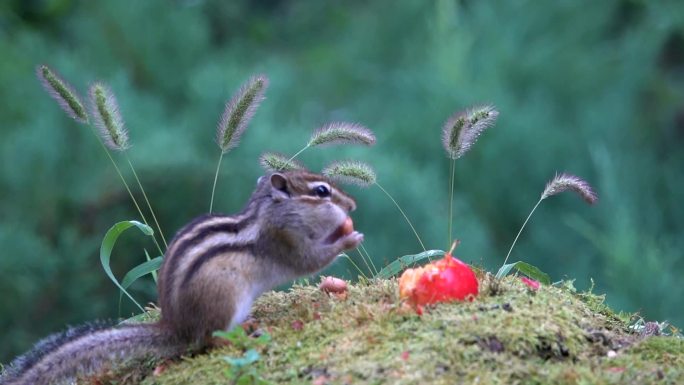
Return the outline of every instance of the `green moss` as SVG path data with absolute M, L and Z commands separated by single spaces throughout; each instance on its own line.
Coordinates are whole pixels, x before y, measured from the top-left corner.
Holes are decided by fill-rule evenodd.
M 481 278 L 481 294 L 474 302 L 441 304 L 429 309 L 421 316 L 400 303 L 396 280 L 383 280 L 351 286 L 346 300 L 326 295 L 313 286 L 297 286 L 288 292 L 271 292 L 261 297 L 255 305 L 254 316 L 273 339 L 267 346 L 257 348 L 261 356 L 255 365 L 258 373 L 271 383 L 308 384 L 313 382 L 336 384 L 451 384 L 455 383 L 528 384 L 604 384 L 683 383 L 684 377 L 684 340 L 673 337 L 640 337 L 630 333 L 627 323 L 603 304 L 603 298 L 589 293 L 576 293 L 569 286 L 559 287 L 545 286 L 533 292 L 513 276 L 497 282 L 488 275 Z M 229 382 L 228 369 L 224 356 L 237 357 L 244 353 L 235 347 L 225 347 L 192 357 L 186 357 L 166 364 L 166 370 L 158 376 L 148 375 L 142 384 L 224 384 Z

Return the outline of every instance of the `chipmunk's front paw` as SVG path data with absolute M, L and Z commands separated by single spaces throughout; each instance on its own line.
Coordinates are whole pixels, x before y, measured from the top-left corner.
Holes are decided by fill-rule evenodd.
M 363 234 L 357 231 L 353 231 L 353 232 L 343 237 L 337 241 L 339 245 L 341 251 L 355 248 L 359 246 L 363 242 L 364 236 Z

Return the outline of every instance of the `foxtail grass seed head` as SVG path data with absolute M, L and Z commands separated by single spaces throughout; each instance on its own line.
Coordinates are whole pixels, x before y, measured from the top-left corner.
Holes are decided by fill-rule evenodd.
M 364 163 L 357 161 L 340 161 L 332 164 L 323 169 L 322 174 L 334 180 L 336 180 L 342 183 L 354 184 L 362 187 L 366 187 L 375 183 L 377 178 L 375 173 L 372 167 Z
M 124 123 L 115 96 L 107 86 L 101 83 L 96 83 L 91 85 L 89 94 L 90 98 L 91 107 L 95 122 L 98 128 L 106 146 L 112 150 L 119 151 L 123 151 L 129 148 L 128 139 L 128 133 L 124 126 Z
M 570 189 L 576 193 L 589 204 L 593 204 L 597 202 L 598 198 L 597 195 L 589 183 L 578 177 L 570 174 L 561 173 L 556 175 L 552 180 L 548 182 L 541 196 L 542 200 Z
M 257 75 L 252 77 L 246 82 L 241 87 L 226 104 L 225 108 L 217 128 L 217 143 L 224 154 L 238 145 L 240 137 L 246 129 L 264 97 L 265 90 L 267 89 L 269 82 L 268 78 L 264 75 Z
M 88 123 L 88 116 L 85 108 L 80 98 L 69 84 L 65 81 L 57 74 L 45 65 L 39 65 L 36 70 L 37 76 L 44 88 L 52 98 L 56 100 L 62 109 L 72 118 L 81 123 Z
M 450 159 L 457 159 L 463 156 L 474 144 L 482 132 L 494 124 L 499 113 L 492 105 L 485 105 L 487 106 L 475 107 L 465 111 L 457 113 L 448 119 L 443 126 L 442 139 L 444 147 Z
M 375 136 L 372 131 L 359 124 L 344 122 L 333 122 L 325 125 L 314 131 L 307 145 L 310 147 L 322 145 L 347 144 L 362 144 L 370 146 L 374 144 L 376 140 Z
M 265 153 L 260 156 L 260 164 L 266 171 L 279 172 L 285 171 L 300 170 L 304 168 L 298 161 L 291 160 L 287 157 L 280 154 L 274 153 Z

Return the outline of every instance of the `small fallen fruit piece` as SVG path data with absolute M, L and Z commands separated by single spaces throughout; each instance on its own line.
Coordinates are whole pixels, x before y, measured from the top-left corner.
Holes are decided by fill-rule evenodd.
M 342 280 L 342 279 L 330 276 L 322 278 L 319 285 L 319 289 L 326 293 L 330 293 L 337 294 L 343 293 L 347 291 L 347 285 L 346 281 Z
M 423 306 L 440 302 L 471 300 L 478 294 L 478 281 L 473 271 L 468 265 L 453 257 L 450 252 L 445 254 L 444 258 L 438 261 L 430 263 L 422 267 L 406 270 L 400 278 L 399 283 L 400 297 L 406 300 L 420 315 Z
M 304 327 L 304 322 L 300 320 L 295 320 L 291 322 L 291 326 L 293 330 L 297 331 L 301 331 Z
M 520 277 L 521 281 L 526 285 L 528 286 L 528 288 L 534 291 L 538 290 L 540 287 L 540 282 L 537 281 L 526 277 Z
M 156 366 L 153 372 L 153 376 L 157 377 L 161 375 L 167 368 L 167 366 L 166 362 L 165 362 Z

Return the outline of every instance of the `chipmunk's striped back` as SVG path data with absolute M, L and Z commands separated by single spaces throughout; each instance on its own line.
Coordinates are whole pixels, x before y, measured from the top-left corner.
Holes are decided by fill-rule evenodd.
M 241 214 L 233 217 L 224 215 L 207 215 L 199 217 L 183 228 L 176 236 L 170 245 L 159 277 L 159 299 L 163 312 L 164 322 L 171 324 L 176 324 L 176 318 L 187 318 L 181 313 L 186 313 L 191 309 L 178 308 L 179 296 L 186 288 L 202 266 L 217 256 L 229 253 L 253 253 L 255 243 L 258 232 L 258 223 L 255 212 L 246 211 Z

